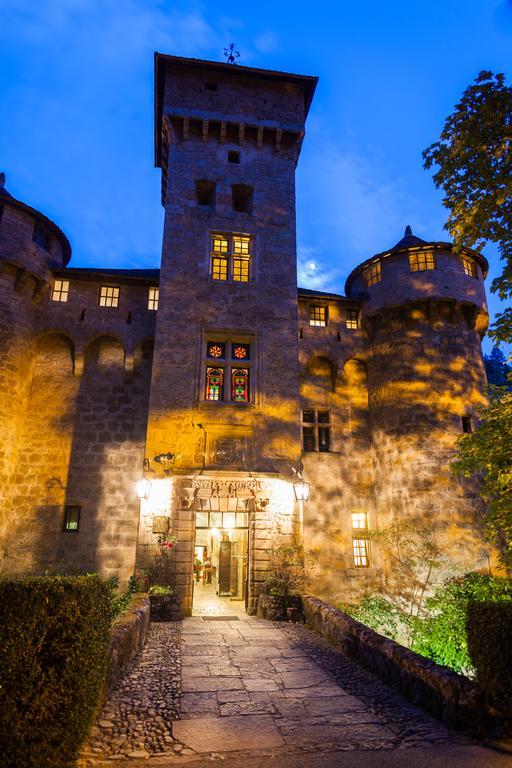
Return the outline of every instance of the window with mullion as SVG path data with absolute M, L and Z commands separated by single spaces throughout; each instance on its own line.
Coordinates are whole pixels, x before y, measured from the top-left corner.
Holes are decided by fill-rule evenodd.
M 249 403 L 251 399 L 251 344 L 245 341 L 238 341 L 237 337 L 217 339 L 213 333 L 213 338 L 209 337 L 206 342 L 205 389 L 205 400 L 211 402 Z
M 303 450 L 306 452 L 331 452 L 331 435 L 330 412 L 327 410 L 321 410 L 310 409 L 302 411 L 302 424 Z
M 232 234 L 212 234 L 210 249 L 210 274 L 213 280 L 229 282 L 249 282 L 251 278 L 251 268 L 253 244 L 253 237 L 248 235 Z

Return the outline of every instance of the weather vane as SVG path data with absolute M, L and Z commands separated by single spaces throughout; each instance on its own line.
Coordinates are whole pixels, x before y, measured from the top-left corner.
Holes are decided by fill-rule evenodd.
M 234 43 L 231 43 L 229 47 L 224 49 L 224 54 L 226 58 L 226 63 L 236 65 L 237 61 L 240 57 L 240 52 L 235 49 Z

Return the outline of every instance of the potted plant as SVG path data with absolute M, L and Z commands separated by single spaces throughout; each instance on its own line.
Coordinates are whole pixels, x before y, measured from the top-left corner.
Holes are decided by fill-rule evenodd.
M 280 546 L 271 552 L 268 575 L 258 600 L 258 616 L 272 620 L 290 620 L 297 621 L 302 619 L 302 606 L 301 593 L 304 587 L 304 566 L 302 556 L 302 550 L 296 546 Z
M 157 542 L 163 551 L 170 550 L 174 547 L 177 542 L 177 537 L 167 532 L 165 533 L 159 533 L 157 537 Z
M 182 618 L 181 605 L 181 597 L 175 594 L 174 589 L 169 586 L 155 584 L 149 588 L 150 606 L 150 621 L 155 622 L 177 621 Z

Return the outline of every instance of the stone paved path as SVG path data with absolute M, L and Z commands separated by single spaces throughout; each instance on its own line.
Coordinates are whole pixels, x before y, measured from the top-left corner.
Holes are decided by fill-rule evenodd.
M 409 704 L 372 676 L 335 652 L 322 640 L 301 625 L 280 625 L 245 616 L 232 621 L 190 618 L 183 621 L 182 648 L 182 691 L 180 720 L 174 724 L 173 735 L 187 747 L 199 753 L 241 750 L 283 750 L 320 751 L 329 749 L 358 750 L 392 749 L 445 743 L 455 740 L 444 727 L 417 708 Z
M 410 748 L 460 748 L 469 743 L 463 736 L 457 736 L 348 659 L 339 654 L 322 639 L 302 625 L 272 623 L 243 615 L 224 616 L 194 616 L 178 623 L 152 624 L 146 646 L 108 703 L 81 762 L 85 766 L 104 766 L 115 760 L 138 767 L 140 759 L 159 766 L 205 759 L 212 761 L 223 755 L 286 759 L 291 755 L 355 752 L 395 751 Z

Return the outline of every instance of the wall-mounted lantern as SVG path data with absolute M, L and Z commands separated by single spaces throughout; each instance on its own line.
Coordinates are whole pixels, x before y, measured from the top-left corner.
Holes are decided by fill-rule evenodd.
M 152 482 L 149 478 L 145 476 L 147 472 L 148 473 L 152 472 L 150 465 L 149 459 L 145 458 L 143 462 L 143 476 L 136 484 L 136 494 L 140 500 L 148 500 L 151 490 Z
M 310 484 L 304 480 L 303 475 L 304 466 L 300 460 L 297 467 L 293 470 L 296 476 L 296 480 L 293 484 L 294 492 L 296 500 L 300 502 L 304 502 L 308 501 L 310 488 Z

